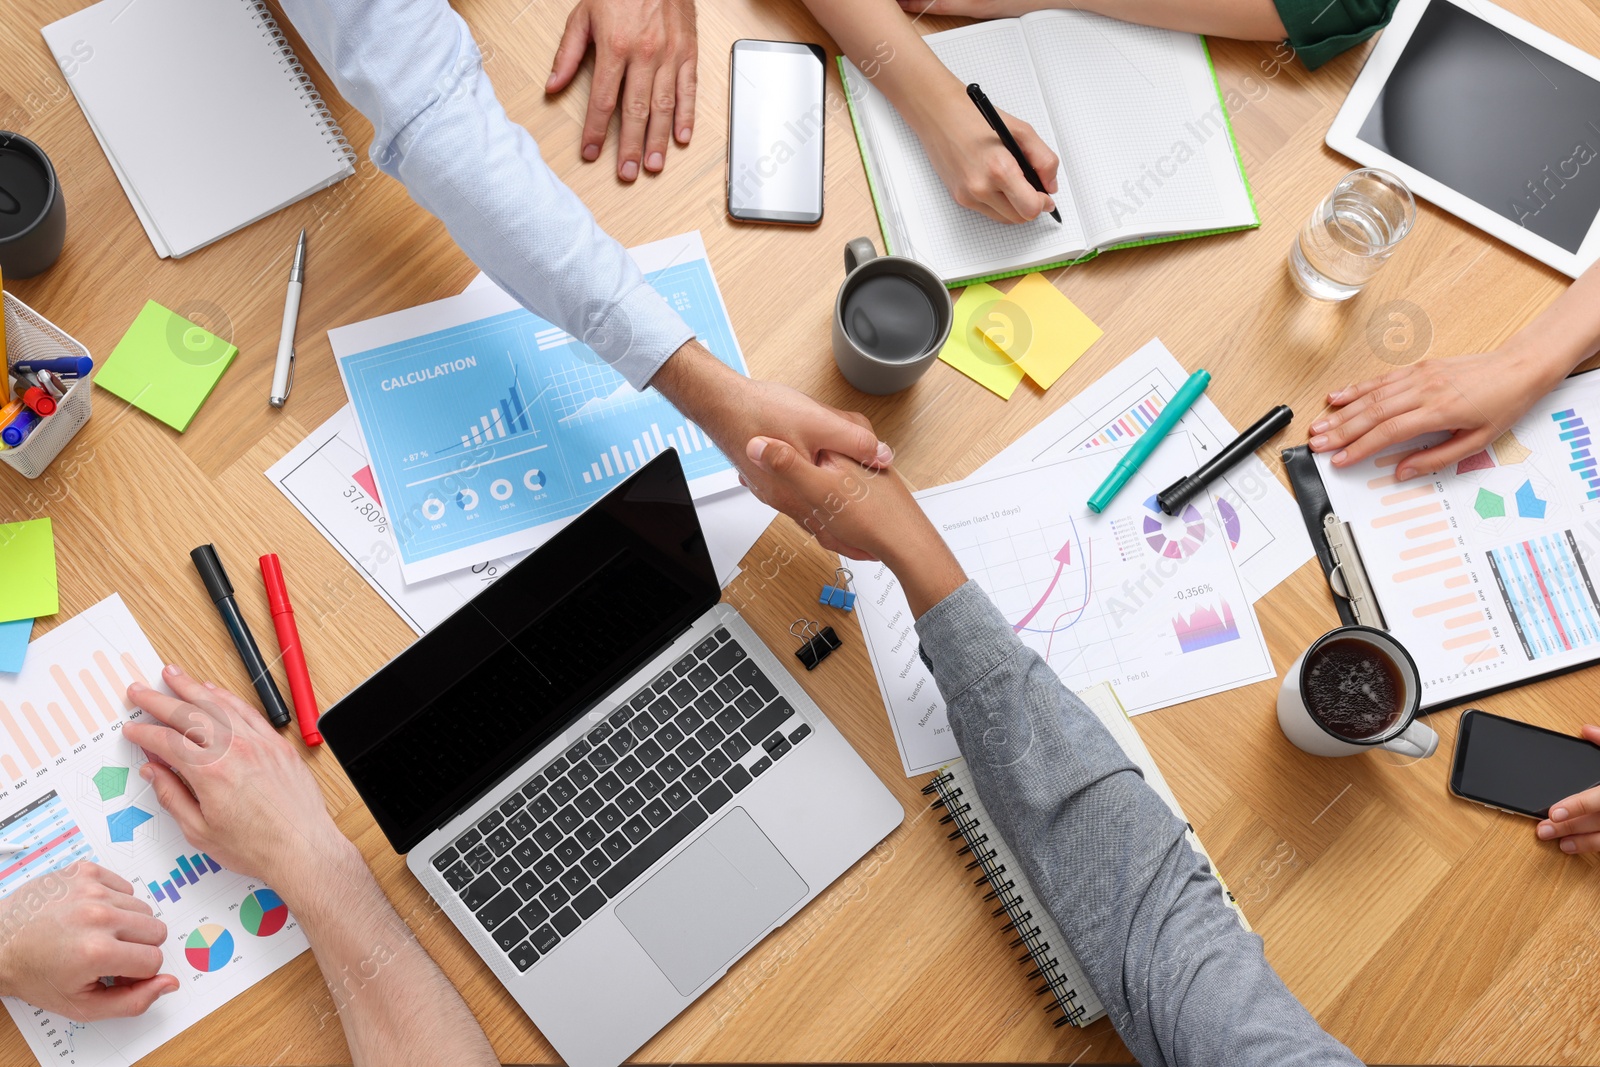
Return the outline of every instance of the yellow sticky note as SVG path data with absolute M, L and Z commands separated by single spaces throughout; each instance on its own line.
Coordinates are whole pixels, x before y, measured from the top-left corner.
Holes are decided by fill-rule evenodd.
M 1004 303 L 993 308 L 990 316 L 997 322 L 978 326 L 991 343 L 1011 357 L 1024 373 L 1042 388 L 1048 389 L 1102 334 L 1102 330 L 1040 273 L 1023 277 L 1005 296 Z
M 56 561 L 51 519 L 47 518 L 0 525 L 0 622 L 54 615 L 59 609 Z
M 940 359 L 1003 398 L 1009 400 L 1023 376 L 1023 370 L 1007 355 L 990 344 L 980 327 L 993 325 L 991 311 L 1007 301 L 1003 293 L 988 284 L 979 283 L 967 286 L 955 304 L 952 331 L 940 354 Z

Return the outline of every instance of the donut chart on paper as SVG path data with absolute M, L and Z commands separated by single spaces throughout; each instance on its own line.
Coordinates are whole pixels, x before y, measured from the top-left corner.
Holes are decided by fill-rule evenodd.
M 1145 516 L 1143 526 L 1146 541 L 1157 554 L 1167 558 L 1180 559 L 1193 555 L 1204 541 L 1206 529 L 1203 517 L 1193 504 L 1186 505 L 1178 519 L 1184 526 L 1181 534 L 1169 534 L 1163 523 L 1156 496 L 1152 495 L 1143 503 L 1149 513 Z M 1235 514 L 1234 525 L 1236 531 L 1238 519 Z

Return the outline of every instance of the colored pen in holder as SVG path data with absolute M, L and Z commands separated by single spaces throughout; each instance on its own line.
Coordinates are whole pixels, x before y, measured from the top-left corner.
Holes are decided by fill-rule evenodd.
M 851 613 L 858 594 L 848 589 L 853 582 L 853 573 L 845 567 L 836 568 L 833 584 L 826 584 L 822 587 L 818 602 L 822 605 L 838 608 Z
M 831 627 L 823 627 L 818 631 L 814 622 L 800 618 L 791 624 L 789 632 L 801 641 L 801 647 L 794 653 L 808 671 L 812 670 L 843 643 Z

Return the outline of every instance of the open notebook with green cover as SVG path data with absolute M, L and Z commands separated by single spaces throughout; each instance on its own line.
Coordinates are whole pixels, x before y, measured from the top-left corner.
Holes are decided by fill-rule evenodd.
M 955 203 L 911 129 L 867 77 L 840 57 L 840 69 L 886 245 L 891 252 L 921 260 L 951 285 L 1014 275 L 1078 262 L 1111 249 L 1254 227 L 1261 224 L 1205 43 L 1199 36 L 1139 26 L 1075 10 L 1047 10 L 928 35 L 924 40 L 963 83 L 977 82 L 998 108 L 1029 123 L 1062 159 L 1055 201 L 1064 221 L 1059 225 L 1047 214 L 1020 226 L 999 223 Z

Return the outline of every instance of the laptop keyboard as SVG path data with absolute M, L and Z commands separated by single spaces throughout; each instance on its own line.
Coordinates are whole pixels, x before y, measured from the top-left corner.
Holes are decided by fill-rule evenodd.
M 772 765 L 813 732 L 728 631 L 721 627 L 553 760 L 430 861 L 520 972 L 526 971 Z

